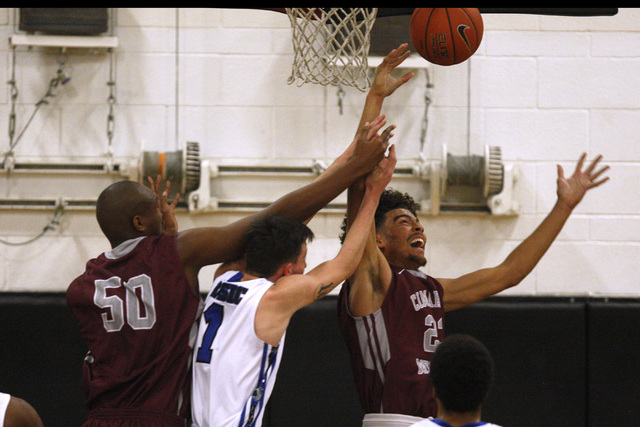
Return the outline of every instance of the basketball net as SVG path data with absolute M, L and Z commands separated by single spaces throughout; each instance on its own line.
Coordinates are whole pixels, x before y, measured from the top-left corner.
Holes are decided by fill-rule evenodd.
M 298 86 L 309 83 L 353 86 L 365 92 L 371 85 L 367 60 L 370 44 L 370 32 L 376 18 L 377 8 L 285 8 L 292 26 L 294 58 L 291 75 L 288 80 L 288 85 L 296 81 Z

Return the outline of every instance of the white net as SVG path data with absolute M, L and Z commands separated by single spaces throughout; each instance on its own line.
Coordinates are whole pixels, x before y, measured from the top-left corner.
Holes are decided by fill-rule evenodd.
M 296 82 L 300 86 L 305 83 L 327 84 L 353 86 L 365 92 L 371 85 L 367 60 L 370 44 L 370 32 L 376 18 L 377 8 L 287 8 L 286 12 L 291 22 L 293 33 L 292 37 L 294 54 L 292 73 L 288 80 L 289 84 Z

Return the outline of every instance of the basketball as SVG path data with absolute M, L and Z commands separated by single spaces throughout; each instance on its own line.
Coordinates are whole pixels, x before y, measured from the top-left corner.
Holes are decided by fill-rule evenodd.
M 410 37 L 416 51 L 429 62 L 439 65 L 447 66 L 462 63 L 474 54 L 480 45 L 483 34 L 483 21 L 478 8 L 415 8 L 410 21 Z

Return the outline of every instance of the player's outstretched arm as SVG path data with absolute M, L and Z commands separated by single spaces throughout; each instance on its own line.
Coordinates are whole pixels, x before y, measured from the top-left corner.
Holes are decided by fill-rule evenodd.
M 411 52 L 408 49 L 408 44 L 404 43 L 397 48 L 392 50 L 382 61 L 380 65 L 376 68 L 376 73 L 366 97 L 362 115 L 357 130 L 360 131 L 364 124 L 371 121 L 376 117 L 381 114 L 382 106 L 385 98 L 393 94 L 397 89 L 408 81 L 414 76 L 414 72 L 408 72 L 397 78 L 392 75 L 393 71 L 404 62 L 405 59 L 409 57 Z
M 305 221 L 345 190 L 355 180 L 367 174 L 380 163 L 388 146 L 388 139 L 382 138 L 377 133 L 385 123 L 383 118 L 374 121 L 363 129 L 356 138 L 352 154 L 345 162 L 323 177 L 282 197 L 260 212 L 246 217 L 224 227 L 205 227 L 191 229 L 178 233 L 178 250 L 188 278 L 192 285 L 197 284 L 197 275 L 202 266 L 215 264 L 237 258 L 242 254 L 245 232 L 252 223 L 259 218 L 269 215 L 281 215 L 300 221 Z
M 258 337 L 269 344 L 277 345 L 288 325 L 291 316 L 299 309 L 325 296 L 352 274 L 362 255 L 379 200 L 380 195 L 390 180 L 396 163 L 395 147 L 391 146 L 389 156 L 367 177 L 365 196 L 355 221 L 349 231 L 338 255 L 332 260 L 322 263 L 306 274 L 285 276 L 281 278 L 266 292 L 261 301 L 256 314 L 255 326 Z
M 346 164 L 354 155 L 355 148 L 357 144 L 358 138 L 356 138 L 345 150 L 342 154 L 337 157 L 319 176 L 315 178 L 314 182 L 319 180 L 326 179 Z M 244 257 L 224 262 L 219 265 L 214 274 L 214 279 L 227 271 L 234 270 L 244 271 Z M 375 129 L 379 126 L 384 126 L 386 123 L 384 114 L 375 118 L 373 122 L 369 125 Z M 302 222 L 306 225 L 312 220 L 313 215 Z M 389 133 L 392 131 L 394 127 L 390 126 L 385 132 Z
M 349 279 L 350 287 L 349 303 L 352 314 L 359 316 L 369 314 L 378 308 L 391 278 L 391 271 L 384 257 L 375 244 L 375 226 L 373 223 L 363 256 L 354 275 Z M 358 129 L 359 129 L 367 122 L 381 113 L 384 100 L 414 76 L 414 72 L 408 72 L 396 79 L 391 73 L 407 59 L 411 53 L 408 49 L 408 44 L 405 43 L 394 49 L 386 56 L 376 70 L 376 74 L 366 98 Z M 349 187 L 347 197 L 347 213 L 346 225 L 348 230 L 355 218 L 362 200 L 364 192 L 364 182 L 361 178 Z
M 455 279 L 438 279 L 444 287 L 444 306 L 446 311 L 452 310 L 470 305 L 518 284 L 530 273 L 551 245 L 563 227 L 575 207 L 581 201 L 588 190 L 600 186 L 610 178 L 601 176 L 610 166 L 598 166 L 603 157 L 599 154 L 583 171 L 586 153 L 582 153 L 573 173 L 569 178 L 565 178 L 563 168 L 558 164 L 557 169 L 557 200 L 551 211 L 534 232 L 516 247 L 498 267 L 482 269 Z

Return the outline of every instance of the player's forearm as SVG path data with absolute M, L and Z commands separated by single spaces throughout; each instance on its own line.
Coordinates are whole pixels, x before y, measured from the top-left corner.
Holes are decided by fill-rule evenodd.
M 366 191 L 357 215 L 350 227 L 340 251 L 336 259 L 336 263 L 340 272 L 340 281 L 345 280 L 353 274 L 361 259 L 372 229 L 373 220 L 379 199 L 379 193 Z
M 310 287 L 304 299 L 300 301 L 302 306 L 309 304 L 316 300 L 324 297 L 347 278 L 352 275 L 362 256 L 378 201 L 378 197 L 367 197 L 362 205 L 357 218 L 352 227 L 349 231 L 338 255 L 333 259 L 319 265 L 307 274 L 311 280 L 309 284 Z
M 518 245 L 507 258 L 503 264 L 508 267 L 510 285 L 515 285 L 525 278 L 533 269 L 547 251 L 558 235 L 571 214 L 572 209 L 558 199 L 550 212 L 531 235 Z
M 364 196 L 365 189 L 364 182 L 364 178 L 361 178 L 349 187 L 347 193 L 347 210 L 346 214 L 347 218 L 347 231 L 351 226 L 357 215 Z
M 365 124 L 365 123 L 370 122 L 380 115 L 385 96 L 379 95 L 369 92 L 366 97 L 362 115 L 357 129 L 356 135 Z
M 315 215 L 316 213 L 339 195 L 351 184 L 357 179 L 368 172 L 361 163 L 350 159 L 340 164 L 336 165 L 331 172 L 319 177 L 311 183 L 280 198 L 265 210 L 265 214 L 286 216 L 300 221 L 304 221 Z

